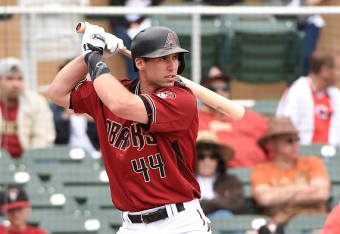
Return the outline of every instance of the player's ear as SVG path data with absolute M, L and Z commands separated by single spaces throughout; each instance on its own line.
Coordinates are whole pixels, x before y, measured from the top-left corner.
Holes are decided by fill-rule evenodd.
M 138 70 L 139 70 L 143 71 L 145 67 L 145 62 L 143 58 L 136 58 L 135 60 L 135 64 Z

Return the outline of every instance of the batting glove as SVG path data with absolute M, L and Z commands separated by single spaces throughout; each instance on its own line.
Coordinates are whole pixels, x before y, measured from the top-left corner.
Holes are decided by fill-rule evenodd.
M 95 25 L 93 25 L 87 22 L 85 22 L 85 26 L 86 26 L 84 35 L 82 41 L 82 52 L 83 56 L 93 51 L 97 51 L 101 54 L 103 55 L 103 53 L 105 46 L 105 33 L 103 28 Z
M 106 58 L 110 57 L 118 53 L 120 51 L 118 50 L 126 49 L 122 40 L 114 35 L 109 33 L 104 33 L 105 40 L 106 46 L 103 57 Z

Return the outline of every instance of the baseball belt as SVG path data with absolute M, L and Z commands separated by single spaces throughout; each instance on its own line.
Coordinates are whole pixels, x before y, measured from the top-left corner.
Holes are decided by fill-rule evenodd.
M 144 223 L 148 224 L 149 223 L 158 221 L 163 219 L 168 218 L 168 214 L 166 208 L 162 208 L 156 211 L 143 214 L 139 215 L 133 215 L 129 214 L 128 216 L 131 222 L 134 223 Z M 184 205 L 183 203 L 176 203 L 175 205 L 177 209 L 178 212 L 185 210 Z

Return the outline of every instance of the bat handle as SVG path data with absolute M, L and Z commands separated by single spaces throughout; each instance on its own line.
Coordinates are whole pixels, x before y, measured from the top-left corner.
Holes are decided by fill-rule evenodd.
M 82 34 L 85 32 L 86 25 L 84 24 L 86 23 L 80 22 L 79 22 L 76 27 L 76 32 Z M 130 51 L 126 49 L 123 49 L 119 51 L 119 53 L 124 55 L 130 58 L 132 58 L 131 51 Z

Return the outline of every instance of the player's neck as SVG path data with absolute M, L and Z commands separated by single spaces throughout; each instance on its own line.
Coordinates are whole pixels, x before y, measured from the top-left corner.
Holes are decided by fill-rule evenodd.
M 147 80 L 143 79 L 140 79 L 140 81 L 138 85 L 137 83 L 137 88 L 139 88 L 139 94 L 150 94 L 154 92 L 156 90 L 162 87 L 158 86 L 156 86 L 156 85 L 152 83 Z

